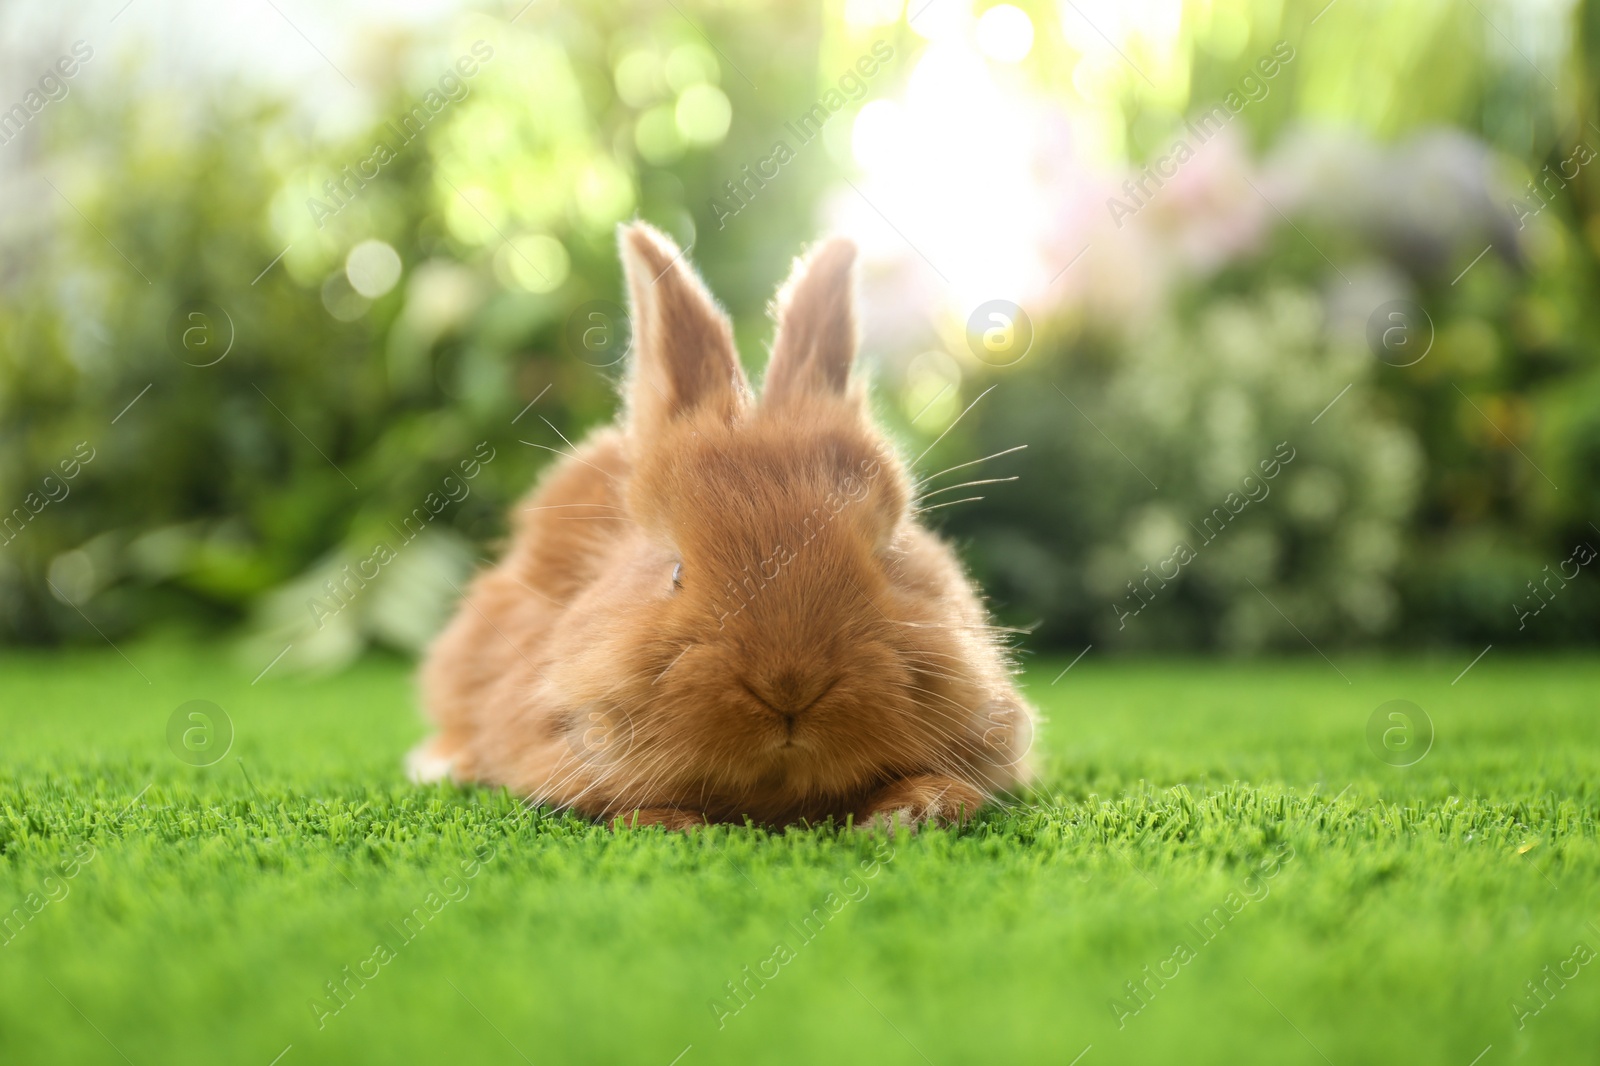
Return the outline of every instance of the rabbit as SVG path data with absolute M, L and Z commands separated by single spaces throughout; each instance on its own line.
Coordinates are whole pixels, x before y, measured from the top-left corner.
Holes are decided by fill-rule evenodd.
M 996 794 L 1026 783 L 1036 715 L 1013 685 L 1006 650 L 952 550 L 916 521 L 911 474 L 871 418 L 864 382 L 850 374 L 857 344 L 853 243 L 829 238 L 800 259 L 773 304 L 777 329 L 759 400 L 741 370 L 729 321 L 671 239 L 637 221 L 618 230 L 635 334 L 619 423 L 593 433 L 548 469 L 514 515 L 508 551 L 472 583 L 452 621 L 429 648 L 420 675 L 422 698 L 438 731 L 410 757 L 414 777 L 505 786 L 533 801 L 615 823 L 681 829 L 719 821 L 777 826 L 828 820 L 892 827 L 963 822 Z

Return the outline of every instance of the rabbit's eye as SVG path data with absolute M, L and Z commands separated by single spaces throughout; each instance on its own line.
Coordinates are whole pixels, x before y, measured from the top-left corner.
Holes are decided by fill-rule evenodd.
M 683 587 L 681 577 L 683 568 L 681 562 L 677 562 L 674 566 L 672 573 L 672 585 L 674 590 L 679 590 Z

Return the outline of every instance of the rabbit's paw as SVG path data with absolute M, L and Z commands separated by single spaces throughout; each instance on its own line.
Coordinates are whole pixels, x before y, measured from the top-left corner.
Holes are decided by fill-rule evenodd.
M 453 779 L 456 760 L 454 756 L 443 753 L 438 738 L 431 738 L 411 750 L 406 757 L 405 766 L 408 778 L 414 783 L 425 784 Z
M 944 775 L 926 774 L 906 778 L 890 783 L 873 796 L 864 807 L 857 820 L 857 826 L 867 829 L 893 829 L 897 826 L 913 832 L 924 823 L 931 822 L 937 825 L 959 824 L 969 820 L 985 801 L 984 793 L 968 782 Z

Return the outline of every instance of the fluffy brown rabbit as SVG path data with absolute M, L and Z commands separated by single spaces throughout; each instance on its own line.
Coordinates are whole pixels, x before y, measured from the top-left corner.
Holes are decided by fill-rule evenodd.
M 777 332 L 760 400 L 753 396 L 738 362 L 729 323 L 673 242 L 645 224 L 619 232 L 636 336 L 623 416 L 555 463 L 515 514 L 509 551 L 473 583 L 454 619 L 430 650 L 421 675 L 425 701 L 439 731 L 411 756 L 415 776 L 504 785 L 533 800 L 596 817 L 672 827 L 749 819 L 767 826 L 853 816 L 857 824 L 962 820 L 997 792 L 1025 781 L 1035 715 L 1015 690 L 996 632 L 950 549 L 916 521 L 909 472 L 871 421 L 864 384 L 854 377 L 853 244 L 828 240 L 799 262 L 776 302 Z

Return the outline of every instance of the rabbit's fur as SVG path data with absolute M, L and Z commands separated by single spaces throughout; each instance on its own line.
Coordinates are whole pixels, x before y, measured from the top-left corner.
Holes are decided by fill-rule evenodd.
M 871 420 L 863 383 L 849 374 L 856 347 L 852 243 L 830 239 L 799 262 L 775 303 L 778 329 L 760 400 L 752 395 L 735 352 L 730 324 L 670 239 L 638 222 L 619 232 L 635 332 L 624 416 L 552 465 L 513 516 L 512 541 L 502 561 L 478 577 L 424 663 L 421 687 L 438 733 L 413 754 L 418 773 L 507 786 L 529 799 L 603 818 L 676 827 L 748 818 L 769 825 L 854 816 L 856 823 L 964 819 L 994 794 L 1025 781 L 1035 714 L 1013 687 L 1002 646 L 952 551 L 915 520 L 910 473 Z

